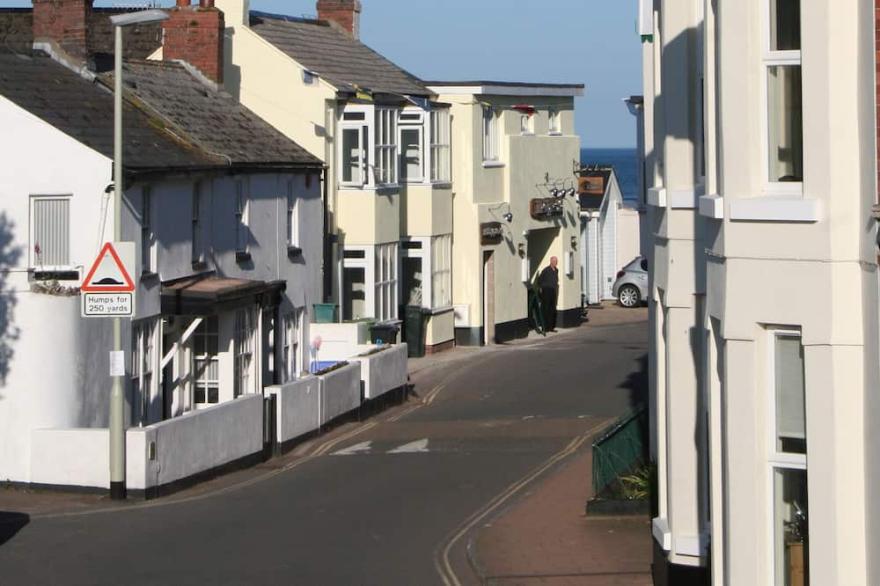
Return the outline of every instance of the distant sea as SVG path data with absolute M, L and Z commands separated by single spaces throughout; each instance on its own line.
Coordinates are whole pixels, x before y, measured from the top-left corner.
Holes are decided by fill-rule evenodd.
M 638 164 L 637 149 L 586 148 L 581 150 L 581 165 L 608 164 L 614 168 L 625 202 L 638 202 L 638 179 L 637 170 Z

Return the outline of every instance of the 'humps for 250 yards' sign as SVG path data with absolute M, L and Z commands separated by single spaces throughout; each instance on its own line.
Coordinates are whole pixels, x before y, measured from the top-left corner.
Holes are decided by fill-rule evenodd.
M 81 287 L 82 309 L 81 313 L 83 317 L 132 317 L 134 313 L 136 287 L 131 277 L 134 265 L 135 245 L 131 242 L 108 243 L 104 245 L 86 276 Z

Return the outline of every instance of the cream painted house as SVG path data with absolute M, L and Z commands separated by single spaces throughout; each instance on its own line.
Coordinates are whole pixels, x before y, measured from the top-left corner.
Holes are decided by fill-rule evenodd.
M 658 515 L 653 521 L 656 584 L 869 586 L 880 583 L 880 509 L 874 497 L 880 482 L 880 466 L 872 448 L 878 447 L 878 285 L 876 231 L 871 209 L 877 197 L 875 13 L 872 2 L 853 0 L 752 0 L 736 2 L 643 0 L 640 5 L 640 26 L 644 49 L 646 150 L 652 279 L 651 318 L 651 368 L 652 452 L 658 468 Z
M 317 3 L 319 21 L 253 12 L 247 0 L 217 0 L 216 7 L 224 13 L 226 25 L 224 87 L 252 110 L 322 160 L 327 166 L 325 192 L 326 207 L 325 300 L 339 304 L 339 320 L 350 321 L 366 319 L 393 324 L 399 323 L 404 305 L 420 306 L 425 316 L 427 350 L 439 350 L 453 345 L 452 270 L 452 206 L 449 108 L 432 100 L 432 93 L 417 79 L 359 42 L 357 35 L 361 6 L 359 0 L 322 0 Z
M 579 324 L 581 315 L 579 235 L 579 212 L 574 171 L 579 164 L 579 139 L 574 130 L 574 97 L 582 95 L 583 85 L 566 85 L 493 82 L 426 82 L 441 102 L 451 104 L 452 130 L 452 172 L 455 182 L 454 213 L 453 300 L 456 310 L 455 335 L 457 345 L 477 345 L 523 337 L 529 333 L 528 290 L 540 270 L 547 266 L 552 255 L 558 257 L 560 277 L 559 326 L 567 327 Z

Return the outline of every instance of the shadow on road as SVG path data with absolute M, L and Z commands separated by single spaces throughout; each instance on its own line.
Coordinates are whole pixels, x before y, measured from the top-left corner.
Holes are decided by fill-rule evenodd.
M 0 511 L 0 547 L 11 539 L 23 528 L 30 522 L 30 516 L 24 513 Z
M 637 359 L 638 369 L 631 371 L 620 387 L 629 390 L 629 405 L 634 410 L 647 404 L 648 398 L 648 355 L 644 354 Z

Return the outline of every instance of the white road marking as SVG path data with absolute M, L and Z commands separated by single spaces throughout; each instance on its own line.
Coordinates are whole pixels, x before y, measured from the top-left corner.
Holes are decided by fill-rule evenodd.
M 418 453 L 427 453 L 429 440 L 426 438 L 409 443 L 389 451 L 388 454 Z
M 363 454 L 369 452 L 371 448 L 372 441 L 365 441 L 367 442 L 362 442 L 337 451 L 330 455 L 337 456 L 346 456 Z

